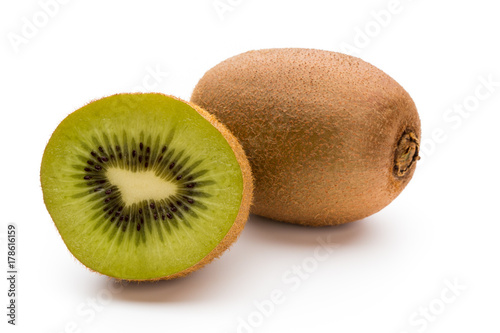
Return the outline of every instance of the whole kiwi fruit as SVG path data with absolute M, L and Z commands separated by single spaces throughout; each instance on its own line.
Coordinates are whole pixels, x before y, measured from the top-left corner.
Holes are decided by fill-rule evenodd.
M 154 93 L 142 94 L 119 94 L 96 100 L 73 112 L 62 121 L 51 136 L 43 155 L 41 169 L 41 182 L 45 204 L 63 240 L 70 251 L 79 261 L 92 270 L 118 279 L 131 280 L 149 280 L 168 279 L 183 276 L 198 269 L 218 256 L 236 240 L 248 217 L 253 185 L 248 161 L 241 146 L 233 135 L 211 115 L 198 107 L 173 97 Z
M 286 48 L 250 51 L 225 60 L 208 71 L 195 87 L 191 101 L 213 114 L 237 136 L 248 156 L 255 179 L 254 199 L 251 211 L 256 214 L 273 219 L 292 223 L 316 226 L 341 224 L 361 219 L 377 212 L 394 200 L 410 181 L 419 158 L 420 122 L 415 104 L 407 92 L 394 80 L 382 71 L 359 58 L 334 52 L 311 49 Z

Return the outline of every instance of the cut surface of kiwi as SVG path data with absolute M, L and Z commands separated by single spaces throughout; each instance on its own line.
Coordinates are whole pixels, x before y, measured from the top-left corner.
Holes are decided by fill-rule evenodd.
M 115 278 L 131 280 L 154 280 L 181 276 L 197 269 L 219 255 L 236 239 L 248 217 L 252 188 L 249 164 L 241 147 L 235 138 L 212 116 L 195 106 L 175 98 L 161 94 L 118 94 L 95 101 L 70 114 L 57 128 L 48 142 L 42 159 L 41 180 L 45 204 L 67 247 L 75 257 L 90 269 Z

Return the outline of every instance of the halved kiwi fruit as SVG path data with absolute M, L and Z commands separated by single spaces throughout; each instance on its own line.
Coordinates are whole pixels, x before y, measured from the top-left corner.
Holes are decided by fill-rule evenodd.
M 358 58 L 339 53 L 320 50 L 288 48 L 250 51 L 227 59 L 208 71 L 201 79 L 194 90 L 191 101 L 217 116 L 240 140 L 250 161 L 255 179 L 255 198 L 251 212 L 270 218 L 293 223 L 318 226 L 339 224 L 354 221 L 376 213 L 398 196 L 412 178 L 418 158 L 420 135 L 420 121 L 414 102 L 406 91 L 394 80 L 382 71 Z
M 160 94 L 119 94 L 94 101 L 69 115 L 55 130 L 46 147 L 41 164 L 41 182 L 45 204 L 67 247 L 75 257 L 90 269 L 115 278 L 130 280 L 148 280 L 167 279 L 185 275 L 199 268 L 221 254 L 238 236 L 247 220 L 252 194 L 252 181 L 249 165 L 241 146 L 232 134 L 212 116 L 198 107 L 173 97 Z

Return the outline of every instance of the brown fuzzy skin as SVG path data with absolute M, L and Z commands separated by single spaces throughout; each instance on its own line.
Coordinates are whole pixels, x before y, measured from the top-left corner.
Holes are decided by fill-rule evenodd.
M 217 116 L 240 140 L 248 156 L 256 182 L 252 212 L 276 220 L 312 226 L 336 225 L 361 219 L 377 212 L 389 204 L 407 185 L 415 171 L 420 135 L 420 120 L 413 100 L 399 84 L 382 71 L 358 58 L 333 52 L 309 49 L 270 49 L 247 52 L 224 61 L 207 72 L 194 89 L 191 101 Z

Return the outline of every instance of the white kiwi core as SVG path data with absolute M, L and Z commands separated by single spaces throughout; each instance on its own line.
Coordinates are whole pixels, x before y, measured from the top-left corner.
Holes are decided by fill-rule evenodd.
M 112 185 L 117 186 L 120 191 L 123 200 L 126 205 L 131 205 L 135 203 L 139 203 L 143 201 L 158 200 L 164 199 L 176 194 L 178 189 L 177 185 L 167 180 L 157 176 L 154 171 L 143 171 L 135 172 L 118 168 L 108 168 L 106 175 Z

